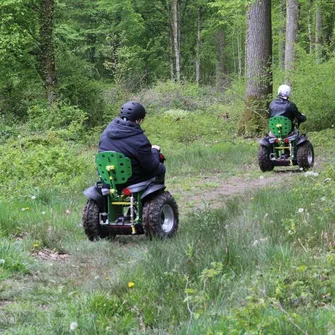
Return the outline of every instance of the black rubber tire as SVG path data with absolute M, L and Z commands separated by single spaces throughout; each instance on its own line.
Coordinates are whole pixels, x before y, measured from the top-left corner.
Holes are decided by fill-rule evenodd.
M 168 191 L 164 191 L 154 195 L 144 203 L 142 221 L 146 231 L 148 235 L 152 235 L 161 239 L 171 238 L 177 232 L 179 223 L 179 218 L 178 207 L 176 202 L 172 195 Z
M 313 167 L 314 163 L 314 151 L 313 146 L 310 141 L 306 140 L 306 141 L 300 144 L 297 148 L 297 163 L 299 167 L 305 170 L 309 169 L 309 168 Z
M 271 171 L 274 169 L 274 164 L 271 162 L 270 157 L 270 151 L 268 147 L 263 145 L 260 145 L 259 147 L 258 156 L 258 160 L 259 166 L 262 172 Z
M 96 201 L 92 199 L 88 199 L 83 211 L 82 220 L 84 230 L 86 235 L 90 241 L 94 241 L 99 239 L 106 238 L 108 235 L 100 224 L 99 221 L 99 207 Z

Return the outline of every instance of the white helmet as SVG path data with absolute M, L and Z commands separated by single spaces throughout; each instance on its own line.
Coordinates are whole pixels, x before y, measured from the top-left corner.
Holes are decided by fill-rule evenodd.
M 290 86 L 286 85 L 280 85 L 278 89 L 278 96 L 284 99 L 290 98 L 289 97 L 291 93 L 291 89 Z

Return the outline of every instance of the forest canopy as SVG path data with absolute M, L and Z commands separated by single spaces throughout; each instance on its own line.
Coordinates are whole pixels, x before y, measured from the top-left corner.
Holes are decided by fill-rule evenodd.
M 86 127 L 94 127 L 98 120 L 110 117 L 124 100 L 160 82 L 194 83 L 201 86 L 209 86 L 220 92 L 224 92 L 236 82 L 241 82 L 245 88 L 242 96 L 254 122 L 257 122 L 258 109 L 266 111 L 267 102 L 275 95 L 278 85 L 285 82 L 292 86 L 293 98 L 303 112 L 309 115 L 309 127 L 314 130 L 326 128 L 335 123 L 334 74 L 335 65 L 334 56 L 335 6 L 333 0 L 304 1 L 290 0 L 234 1 L 210 0 L 164 0 L 154 2 L 147 0 L 80 1 L 74 0 L 2 0 L 0 6 L 0 106 L 3 123 L 32 122 L 35 128 L 64 127 L 75 121 Z M 243 125 L 249 117 L 244 110 L 240 112 Z M 48 117 L 45 123 L 38 121 L 51 113 L 55 114 L 53 118 Z M 243 126 L 242 134 L 251 130 Z

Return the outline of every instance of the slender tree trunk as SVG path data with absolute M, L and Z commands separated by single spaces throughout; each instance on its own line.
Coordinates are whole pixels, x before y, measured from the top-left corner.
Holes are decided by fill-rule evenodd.
M 180 34 L 179 29 L 178 5 L 179 0 L 172 0 L 172 18 L 173 26 L 172 24 L 173 30 L 173 41 L 175 56 L 175 60 L 176 78 L 177 82 L 180 82 L 180 45 L 179 38 Z
M 329 47 L 332 43 L 334 41 L 335 27 L 335 0 L 333 0 L 331 9 L 327 16 L 328 16 L 328 24 L 325 24 L 326 29 L 325 31 L 324 40 L 325 46 Z
M 231 36 L 232 44 L 232 53 L 233 61 L 234 73 L 237 73 L 236 59 L 235 44 L 235 30 L 236 32 L 235 28 L 234 31 L 232 33 L 232 38 Z
M 175 80 L 175 59 L 174 54 L 175 56 L 174 45 L 173 32 L 173 28 L 169 21 L 170 35 L 170 47 L 171 45 L 169 58 L 170 60 L 170 80 L 173 81 Z
M 321 4 L 319 3 L 317 3 L 316 12 L 316 16 L 315 35 L 315 55 L 316 63 L 320 63 L 321 62 L 322 54 L 322 11 Z
M 298 10 L 299 12 L 298 4 L 298 0 L 288 0 L 287 4 L 286 27 L 286 34 L 285 57 L 285 68 L 286 78 L 289 82 L 289 77 L 290 71 L 293 67 L 295 58 L 295 44 L 297 39 L 298 25 Z
M 196 83 L 199 84 L 200 82 L 200 59 L 201 41 L 201 18 L 202 14 L 201 11 L 201 7 L 199 7 L 198 10 L 197 29 L 197 36 L 196 55 Z
M 39 41 L 40 45 L 39 60 L 40 60 L 41 76 L 44 82 L 46 93 L 47 99 L 50 105 L 53 103 L 56 97 L 56 89 L 57 81 L 55 61 L 54 44 L 53 37 L 53 33 L 54 25 L 53 27 L 54 7 L 54 0 L 40 0 L 40 32 Z
M 242 72 L 243 70 L 242 65 L 243 67 L 242 57 L 243 55 L 242 50 L 241 33 L 240 29 L 238 29 L 237 34 L 237 44 L 238 62 L 238 75 L 240 79 L 242 76 Z
M 309 48 L 309 53 L 312 54 L 313 50 L 313 42 L 312 25 L 312 14 L 313 4 L 313 0 L 309 0 L 309 4 L 308 19 L 308 30 Z
M 278 58 L 279 69 L 282 70 L 284 69 L 285 48 L 285 10 L 286 4 L 285 0 L 281 0 L 280 7 L 280 21 L 279 40 L 279 53 Z
M 224 56 L 225 40 L 225 36 L 223 31 L 219 30 L 216 34 L 216 87 L 218 91 L 223 86 L 224 72 L 224 60 L 225 62 Z
M 267 122 L 266 114 L 269 96 L 272 91 L 272 74 L 271 70 L 272 48 L 271 21 L 271 0 L 260 0 L 251 3 L 248 13 L 248 24 L 246 46 L 246 76 L 247 80 L 246 99 L 246 109 L 239 125 L 238 133 L 245 135 L 252 135 L 260 133 L 265 127 Z

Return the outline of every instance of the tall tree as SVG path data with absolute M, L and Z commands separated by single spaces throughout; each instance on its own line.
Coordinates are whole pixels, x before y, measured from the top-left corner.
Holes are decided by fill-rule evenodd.
M 298 0 L 287 0 L 286 27 L 286 34 L 285 57 L 285 67 L 286 79 L 289 80 L 290 71 L 293 67 L 294 62 L 295 58 L 295 45 L 297 40 L 298 26 L 298 19 L 299 13 Z
M 216 37 L 216 54 L 217 52 L 216 59 L 216 77 L 215 75 L 216 81 L 216 88 L 218 89 L 222 88 L 224 80 L 225 66 L 225 35 L 223 30 L 217 30 Z
M 262 0 L 253 2 L 250 6 L 248 13 L 248 22 L 246 48 L 246 78 L 247 82 L 246 95 L 246 109 L 239 125 L 239 133 L 245 135 L 256 134 L 261 132 L 264 128 L 266 124 L 266 113 L 269 96 L 272 92 L 272 73 L 271 69 L 272 47 L 271 20 L 271 0 Z
M 316 5 L 316 10 L 315 29 L 315 55 L 316 63 L 320 63 L 321 62 L 322 54 L 322 24 L 323 26 L 322 17 L 322 8 L 320 2 L 318 1 Z
M 307 23 L 308 25 L 308 32 L 309 48 L 309 52 L 311 55 L 313 48 L 313 41 L 312 24 L 312 18 L 313 4 L 313 0 L 309 0 L 308 17 Z
M 286 4 L 285 0 L 281 0 L 280 3 L 280 19 L 279 38 L 279 46 L 278 59 L 279 67 L 282 71 L 284 68 L 285 48 L 285 10 Z
M 172 23 L 173 47 L 175 59 L 175 68 L 176 78 L 177 82 L 180 82 L 180 21 L 179 14 L 180 16 L 179 9 L 179 0 L 172 0 Z
M 196 52 L 196 83 L 199 84 L 200 82 L 200 74 L 201 66 L 200 68 L 201 62 L 201 33 L 202 13 L 202 7 L 200 6 L 198 7 L 197 26 L 197 33 Z
M 50 105 L 53 103 L 56 97 L 56 87 L 57 83 L 56 66 L 54 44 L 54 0 L 40 0 L 39 16 L 40 24 L 39 47 L 38 57 L 40 64 L 40 74 L 43 80 L 45 87 L 47 99 Z

